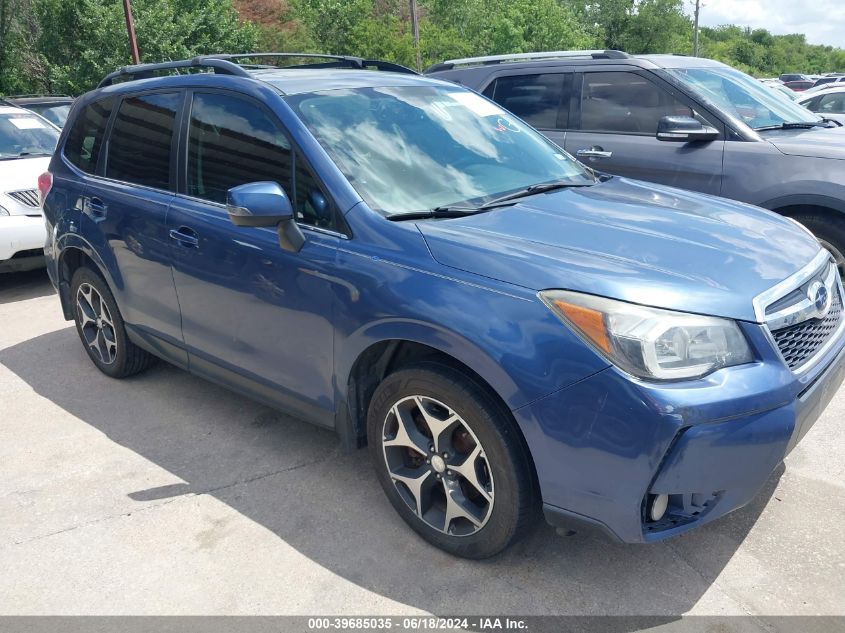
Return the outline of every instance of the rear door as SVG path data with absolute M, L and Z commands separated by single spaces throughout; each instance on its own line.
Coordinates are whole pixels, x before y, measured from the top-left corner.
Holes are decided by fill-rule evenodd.
M 80 222 L 89 226 L 84 232 L 106 265 L 113 279 L 115 296 L 125 321 L 137 333 L 175 362 L 183 362 L 186 357 L 178 348 L 182 347 L 180 313 L 172 278 L 166 220 L 167 211 L 175 191 L 176 120 L 184 99 L 184 92 L 170 89 L 126 95 L 120 101 L 111 122 L 99 176 L 89 181 L 85 191 Z M 162 349 L 161 340 L 168 344 Z
M 537 129 L 563 149 L 565 141 L 573 72 L 532 72 L 523 70 L 516 74 L 504 74 L 498 76 L 484 88 L 483 94 L 493 100 Z
M 334 423 L 332 280 L 338 278 L 335 263 L 338 244 L 344 238 L 339 229 L 341 221 L 323 187 L 293 145 L 280 121 L 262 104 L 234 91 L 195 91 L 187 114 L 181 190 L 172 203 L 168 219 L 174 278 L 182 312 L 183 332 L 192 371 L 230 385 L 236 384 L 246 393 L 285 409 L 298 416 L 327 426 Z M 227 190 L 235 186 L 256 181 L 275 181 L 286 191 L 293 204 L 296 219 L 307 239 L 299 253 L 282 250 L 276 228 L 236 227 L 229 219 L 225 205 Z
M 724 130 L 721 122 L 697 109 L 695 104 L 651 73 L 638 70 L 605 70 L 586 69 L 574 79 L 575 97 L 564 148 L 587 165 L 601 171 L 717 195 L 721 192 L 724 143 Z M 692 116 L 720 130 L 720 139 L 708 142 L 679 143 L 656 140 L 658 122 L 662 116 Z

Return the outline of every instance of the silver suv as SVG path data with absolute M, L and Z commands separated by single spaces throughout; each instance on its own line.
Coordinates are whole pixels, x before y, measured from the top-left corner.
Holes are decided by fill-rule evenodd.
M 631 55 L 618 51 L 565 51 L 451 60 L 428 68 L 427 74 L 461 83 L 491 98 L 539 130 L 565 150 L 596 170 L 731 198 L 773 210 L 801 222 L 832 252 L 841 270 L 845 271 L 845 128 L 803 108 L 744 73 L 714 60 L 670 55 Z

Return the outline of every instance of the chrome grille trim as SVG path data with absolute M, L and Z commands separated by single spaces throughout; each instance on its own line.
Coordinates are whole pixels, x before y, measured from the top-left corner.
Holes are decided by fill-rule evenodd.
M 35 208 L 40 207 L 39 193 L 37 189 L 30 189 L 26 190 L 22 190 L 7 192 L 6 193 L 9 197 L 26 206 Z
M 765 326 L 770 340 L 789 369 L 797 375 L 807 372 L 819 362 L 830 348 L 841 339 L 845 330 L 845 318 L 843 312 L 845 293 L 835 265 L 829 253 L 822 249 L 811 262 L 795 274 L 754 299 L 754 308 L 759 322 Z M 826 310 L 819 310 L 809 296 L 807 291 L 815 285 L 817 289 L 821 285 L 828 289 L 831 298 Z

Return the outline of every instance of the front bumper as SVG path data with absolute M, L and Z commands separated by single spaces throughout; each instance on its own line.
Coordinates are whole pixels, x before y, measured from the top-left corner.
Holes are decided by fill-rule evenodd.
M 812 426 L 845 378 L 845 342 L 840 340 L 813 376 L 799 382 L 774 356 L 753 364 L 721 370 L 691 385 L 679 383 L 658 385 L 637 382 L 612 367 L 514 412 L 525 434 L 535 462 L 547 520 L 557 526 L 589 525 L 625 542 L 649 542 L 675 535 L 713 520 L 749 503 L 786 455 Z M 669 510 L 661 522 L 646 521 L 646 501 L 654 494 L 669 495 Z
M 13 215 L 11 216 L 0 216 L 0 262 L 5 263 L 19 253 L 35 250 L 43 250 L 46 239 L 46 230 L 43 217 L 39 216 Z

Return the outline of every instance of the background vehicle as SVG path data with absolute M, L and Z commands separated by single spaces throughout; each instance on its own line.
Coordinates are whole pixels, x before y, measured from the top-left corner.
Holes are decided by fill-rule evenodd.
M 802 96 L 797 102 L 809 110 L 822 116 L 839 122 L 845 124 L 845 83 L 840 87 L 831 87 L 819 93 L 810 95 Z
M 21 271 L 44 266 L 43 249 L 46 237 L 38 190 L 38 178 L 47 168 L 59 135 L 57 129 L 37 115 L 27 110 L 0 105 L 0 272 Z
M 845 82 L 845 75 L 841 75 L 837 76 L 825 76 L 820 78 L 814 83 L 813 88 L 826 85 Z
M 598 170 L 735 199 L 773 210 L 795 219 L 807 226 L 833 253 L 841 269 L 845 264 L 845 183 L 841 177 L 845 148 L 845 130 L 790 102 L 746 74 L 713 60 L 666 55 L 633 56 L 617 51 L 572 51 L 451 60 L 428 69 L 428 75 L 458 82 L 485 94 L 539 129 L 566 151 Z
M 784 82 L 784 86 L 796 92 L 801 92 L 813 87 L 815 82 L 811 80 L 799 80 L 797 81 L 790 81 Z
M 5 97 L 4 100 L 13 105 L 35 112 L 43 117 L 59 128 L 63 127 L 67 119 L 74 98 L 66 95 L 17 95 Z
M 789 82 L 798 81 L 807 81 L 810 79 L 807 75 L 799 73 L 784 73 L 779 76 L 779 80 L 785 83 Z
M 765 85 L 776 92 L 785 96 L 791 100 L 796 101 L 800 95 L 794 91 L 789 89 L 782 83 L 778 81 L 772 82 L 764 82 L 764 86 Z
M 313 423 L 336 429 L 346 447 L 368 446 L 379 481 L 400 517 L 431 543 L 457 555 L 479 557 L 495 554 L 519 536 L 541 508 L 554 525 L 579 519 L 629 543 L 655 541 L 701 525 L 745 504 L 815 420 L 845 375 L 841 284 L 830 256 L 807 231 L 788 220 L 743 204 L 622 178 L 596 175 L 501 107 L 473 92 L 390 64 L 346 57 L 277 55 L 280 59 L 317 58 L 315 63 L 280 70 L 266 67 L 267 55 L 212 57 L 124 69 L 104 79 L 100 89 L 81 97 L 41 185 L 48 232 L 48 272 L 91 360 L 107 376 L 124 377 L 142 370 L 154 355 Z M 215 71 L 154 78 L 153 74 L 172 69 Z

